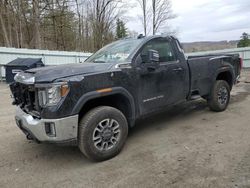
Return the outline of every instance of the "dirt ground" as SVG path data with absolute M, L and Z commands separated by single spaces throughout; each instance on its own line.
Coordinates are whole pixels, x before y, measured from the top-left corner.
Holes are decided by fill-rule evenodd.
M 10 93 L 7 84 L 0 84 L 0 187 L 68 187 L 193 187 L 250 187 L 250 82 L 250 71 L 245 70 L 242 75 L 241 83 L 234 87 L 229 107 L 225 112 L 217 113 L 209 111 L 204 100 L 194 101 L 179 105 L 168 111 L 141 121 L 131 130 L 125 147 L 119 155 L 111 160 L 99 163 L 90 162 L 80 152 L 77 147 L 66 147 L 50 145 L 37 144 L 27 140 L 21 131 L 15 126 L 14 115 L 15 107 L 11 105 Z

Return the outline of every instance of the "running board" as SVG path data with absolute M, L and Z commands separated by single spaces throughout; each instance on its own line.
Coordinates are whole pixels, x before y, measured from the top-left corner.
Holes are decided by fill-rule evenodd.
M 195 100 L 201 98 L 201 96 L 199 95 L 192 95 L 190 98 L 190 100 Z

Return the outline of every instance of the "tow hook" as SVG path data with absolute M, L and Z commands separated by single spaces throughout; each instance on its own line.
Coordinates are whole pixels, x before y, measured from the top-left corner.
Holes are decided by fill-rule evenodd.
M 30 134 L 27 134 L 26 136 L 27 140 L 31 140 L 37 143 L 38 144 L 42 143 L 41 142 L 35 138 Z
M 26 137 L 28 140 L 33 140 L 33 137 L 29 134 L 27 134 Z

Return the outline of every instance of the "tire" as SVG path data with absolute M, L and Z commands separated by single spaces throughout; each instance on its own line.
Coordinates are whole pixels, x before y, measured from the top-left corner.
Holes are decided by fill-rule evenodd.
M 208 103 L 210 110 L 217 112 L 219 112 L 224 111 L 227 107 L 229 103 L 230 99 L 230 87 L 228 83 L 226 81 L 222 80 L 217 80 L 214 84 L 212 89 L 211 92 L 210 96 L 208 100 Z
M 88 112 L 81 120 L 79 124 L 78 135 L 78 146 L 82 153 L 88 158 L 95 161 L 102 161 L 110 159 L 119 154 L 123 147 L 125 143 L 128 133 L 128 124 L 126 119 L 122 112 L 115 108 L 107 106 L 101 106 L 93 109 Z

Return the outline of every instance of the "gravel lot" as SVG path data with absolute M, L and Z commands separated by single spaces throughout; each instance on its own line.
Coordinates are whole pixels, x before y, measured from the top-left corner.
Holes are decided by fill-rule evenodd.
M 179 105 L 168 111 L 141 121 L 131 130 L 125 147 L 119 155 L 111 160 L 100 163 L 91 162 L 84 157 L 76 147 L 63 147 L 52 145 L 37 144 L 27 140 L 21 131 L 15 126 L 14 115 L 15 107 L 11 105 L 10 93 L 7 84 L 0 84 L 0 187 L 91 187 L 210 187 L 250 187 L 250 82 L 250 71 L 245 70 L 242 75 L 241 83 L 234 87 L 230 104 L 226 112 L 218 113 L 209 111 L 204 100 L 194 101 Z

